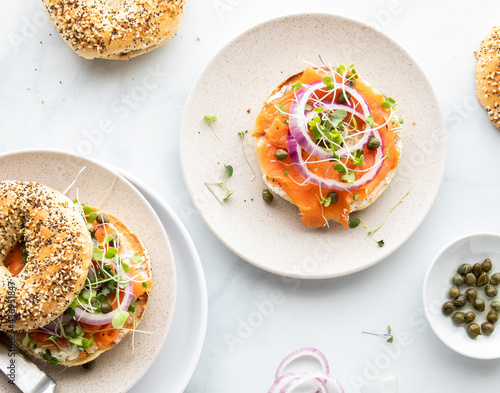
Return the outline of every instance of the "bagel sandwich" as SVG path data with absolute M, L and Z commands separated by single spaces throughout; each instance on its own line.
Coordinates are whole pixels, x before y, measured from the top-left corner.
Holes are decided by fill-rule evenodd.
M 309 66 L 303 71 L 286 79 L 275 88 L 264 103 L 262 110 L 257 117 L 255 127 L 252 134 L 255 138 L 256 153 L 266 186 L 275 194 L 298 206 L 303 224 L 309 227 L 329 226 L 329 220 L 340 222 L 347 229 L 350 212 L 362 210 L 373 204 L 388 187 L 396 172 L 402 149 L 402 120 L 396 114 L 394 100 L 381 94 L 371 85 L 360 77 L 352 65 L 333 68 Z

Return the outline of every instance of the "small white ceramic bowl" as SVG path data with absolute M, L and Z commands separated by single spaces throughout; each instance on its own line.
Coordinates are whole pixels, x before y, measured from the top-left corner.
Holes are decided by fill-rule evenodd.
M 494 268 L 488 274 L 500 272 L 500 234 L 488 233 L 475 233 L 459 239 L 446 246 L 437 256 L 430 266 L 424 279 L 423 292 L 423 301 L 426 318 L 435 333 L 445 345 L 457 352 L 468 357 L 480 359 L 493 359 L 500 358 L 500 322 L 496 323 L 495 330 L 491 336 L 482 335 L 472 340 L 466 332 L 465 324 L 461 326 L 455 326 L 450 316 L 445 316 L 441 310 L 443 303 L 449 300 L 448 292 L 452 285 L 451 279 L 461 264 L 466 263 L 470 264 L 481 263 L 487 258 L 491 259 Z M 486 315 L 490 309 L 490 303 L 493 299 L 485 297 L 484 288 L 477 288 L 479 297 L 483 298 L 487 304 L 484 312 L 475 311 L 470 304 L 459 310 L 465 312 L 470 310 L 476 313 L 475 322 L 480 325 L 486 321 Z M 464 283 L 460 288 L 462 293 L 468 288 Z M 496 299 L 500 300 L 500 294 Z

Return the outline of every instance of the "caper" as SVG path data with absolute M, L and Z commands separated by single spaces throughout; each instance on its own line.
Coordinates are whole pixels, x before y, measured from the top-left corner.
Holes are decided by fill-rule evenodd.
M 452 283 L 458 286 L 463 284 L 464 282 L 464 278 L 461 274 L 457 273 L 452 277 Z
M 87 370 L 92 370 L 95 366 L 95 360 L 93 360 L 89 362 L 83 364 L 82 367 L 83 368 Z
M 470 323 L 474 321 L 476 316 L 474 312 L 470 311 L 465 313 L 465 317 L 464 322 L 466 323 Z
M 460 291 L 458 287 L 456 286 L 454 286 L 450 288 L 449 292 L 449 296 L 451 299 L 455 299 L 460 295 Z
M 474 288 L 468 288 L 465 292 L 465 294 L 466 298 L 469 303 L 473 303 L 474 301 L 477 297 L 477 290 Z
M 344 92 L 342 91 L 341 91 L 337 98 L 337 102 L 341 104 L 346 103 L 349 99 L 350 101 L 351 97 L 350 93 L 346 91 L 344 96 Z
M 486 335 L 491 335 L 493 332 L 495 328 L 493 324 L 489 322 L 485 322 L 481 324 L 481 329 L 483 334 L 484 333 Z
M 104 315 L 105 314 L 109 313 L 114 310 L 113 309 L 111 305 L 112 304 L 106 303 L 102 303 L 101 306 L 101 311 Z
M 465 320 L 465 314 L 462 312 L 457 312 L 453 315 L 452 319 L 454 324 L 459 325 L 461 325 Z
M 327 198 L 330 198 L 330 204 L 335 204 L 338 200 L 338 193 L 333 191 L 333 192 L 328 193 Z
M 270 190 L 266 188 L 262 192 L 262 196 L 263 200 L 267 203 L 271 203 L 273 200 L 274 199 L 273 195 Z
M 486 319 L 490 322 L 492 323 L 496 323 L 497 322 L 499 318 L 498 313 L 494 310 L 490 310 L 487 315 Z
M 476 323 L 472 323 L 468 325 L 466 330 L 470 338 L 474 339 L 478 337 L 481 333 L 480 326 Z
M 492 298 L 497 296 L 498 294 L 498 290 L 495 286 L 488 284 L 485 288 L 485 292 L 486 296 L 490 297 Z
M 101 211 L 97 214 L 96 221 L 101 224 L 106 223 L 110 223 L 110 220 L 107 214 L 106 213 Z
M 349 80 L 348 84 L 350 87 L 354 87 L 355 85 L 355 84 L 354 80 L 350 79 L 352 80 Z
M 464 280 L 463 282 L 467 285 L 474 285 L 476 282 L 476 277 L 473 273 L 469 273 L 465 275 Z
M 379 139 L 374 136 L 371 136 L 369 139 L 367 146 L 368 150 L 375 150 L 380 147 L 381 143 Z
M 472 305 L 476 310 L 481 312 L 485 310 L 485 304 L 484 300 L 480 298 L 476 298 L 473 303 Z
M 461 264 L 457 270 L 458 273 L 464 276 L 472 271 L 472 266 L 469 264 Z
M 109 244 L 110 248 L 111 247 L 119 248 L 117 246 L 117 241 L 118 237 L 116 232 L 112 232 L 108 235 L 111 236 L 111 239 L 108 244 Z
M 482 272 L 478 278 L 477 277 L 477 281 L 476 285 L 479 287 L 482 287 L 488 284 L 489 280 L 490 280 L 489 276 L 486 272 Z
M 492 269 L 492 263 L 490 259 L 488 258 L 484 260 L 482 264 L 483 271 L 488 272 Z
M 496 273 L 492 275 L 490 280 L 490 284 L 495 285 L 496 285 L 500 284 L 500 273 Z
M 73 321 L 69 321 L 64 327 L 64 331 L 67 336 L 71 337 L 75 337 L 77 336 L 76 331 L 76 327 L 74 322 Z
M 475 263 L 472 268 L 472 273 L 477 277 L 481 276 L 480 275 L 483 271 L 482 265 L 478 263 Z
M 450 301 L 444 303 L 442 307 L 442 311 L 444 315 L 449 316 L 455 309 L 455 308 L 454 304 Z
M 453 305 L 457 308 L 461 308 L 461 307 L 465 306 L 465 305 L 467 301 L 465 295 L 461 294 L 453 301 Z
M 495 300 L 490 303 L 490 307 L 494 310 L 498 312 L 500 312 L 500 302 L 499 300 Z
M 274 155 L 276 159 L 281 160 L 279 161 L 286 159 L 288 156 L 288 152 L 286 150 L 282 149 L 277 149 Z

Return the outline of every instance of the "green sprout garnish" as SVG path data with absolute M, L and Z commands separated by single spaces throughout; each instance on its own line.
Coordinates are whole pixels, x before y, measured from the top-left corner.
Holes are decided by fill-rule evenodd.
M 381 104 L 382 108 L 387 109 L 385 110 L 393 109 L 396 105 L 396 101 L 392 98 L 384 95 L 384 97 L 385 101 Z
M 57 365 L 59 362 L 57 358 L 53 357 L 50 350 L 48 349 L 47 348 L 43 356 L 44 361 L 45 360 L 48 361 L 51 366 Z
M 204 183 L 205 185 L 212 194 L 219 202 L 222 205 L 225 200 L 230 197 L 233 193 L 233 191 L 229 189 L 228 188 L 225 184 L 233 174 L 233 167 L 230 165 L 224 165 L 226 171 L 227 177 L 223 182 L 208 182 Z M 226 192 L 221 201 L 210 186 L 217 186 L 225 190 Z
M 251 179 L 252 182 L 255 179 L 256 175 L 247 157 L 244 146 L 244 142 L 245 132 L 241 131 L 237 133 L 240 136 L 242 149 L 245 160 L 253 175 Z
M 374 121 L 374 119 L 373 115 L 369 115 L 366 119 L 366 123 L 367 123 L 372 127 L 377 127 L 377 125 Z
M 286 171 L 283 173 L 285 174 L 283 175 L 288 177 L 289 176 L 289 172 L 287 171 Z
M 358 167 L 362 165 L 364 161 L 364 155 L 362 151 L 358 149 L 358 150 L 354 152 L 351 158 L 351 161 Z
M 22 345 L 26 347 L 30 344 L 30 339 L 28 333 L 26 333 L 26 334 L 22 341 Z
M 345 181 L 350 184 L 353 184 L 355 180 L 355 172 L 351 170 L 347 171 L 349 172 L 341 176 L 341 179 Z
M 302 87 L 302 83 L 299 81 L 298 81 L 292 86 L 292 90 L 295 91 L 297 91 L 301 89 Z
M 279 104 L 274 104 L 275 107 L 282 116 L 286 118 L 288 115 L 288 114 L 285 107 Z
M 357 201 L 359 198 L 359 194 L 354 194 L 353 196 L 353 200 Z
M 392 330 L 389 324 L 387 327 L 387 333 L 378 333 L 366 331 L 362 331 L 363 334 L 368 334 L 377 336 L 382 337 L 388 337 L 387 342 L 392 343 L 394 338 L 393 337 L 392 333 L 391 335 Z
M 204 118 L 207 121 L 216 137 L 222 142 L 221 138 L 220 138 L 215 129 L 214 123 L 217 121 L 217 116 L 213 115 L 205 115 Z

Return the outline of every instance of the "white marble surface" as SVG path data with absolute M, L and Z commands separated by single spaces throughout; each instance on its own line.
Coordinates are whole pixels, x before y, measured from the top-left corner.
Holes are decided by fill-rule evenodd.
M 356 392 L 361 380 L 370 381 L 375 375 L 399 377 L 400 392 L 419 392 L 424 388 L 433 392 L 498 391 L 500 360 L 484 361 L 469 359 L 450 350 L 434 335 L 423 316 L 421 292 L 424 275 L 432 259 L 443 246 L 455 238 L 476 231 L 499 232 L 497 195 L 500 191 L 498 179 L 500 132 L 491 125 L 475 98 L 474 75 L 474 53 L 489 28 L 500 22 L 500 2 L 491 0 L 474 3 L 463 1 L 360 0 L 356 1 L 317 0 L 188 0 L 184 21 L 178 36 L 164 47 L 130 62 L 87 61 L 78 57 L 64 44 L 47 19 L 39 1 L 19 0 L 2 4 L 0 16 L 1 45 L 0 50 L 0 152 L 26 148 L 56 148 L 107 161 L 135 175 L 154 188 L 178 213 L 197 245 L 205 270 L 209 299 L 209 317 L 206 341 L 200 361 L 186 392 L 265 392 L 272 382 L 275 368 L 284 355 L 301 346 L 316 346 L 324 351 L 337 375 L 349 392 Z M 431 213 L 413 237 L 393 255 L 374 267 L 347 277 L 322 281 L 287 280 L 259 270 L 235 257 L 211 234 L 193 208 L 183 184 L 178 158 L 178 133 L 184 102 L 198 75 L 217 50 L 239 33 L 256 24 L 276 16 L 308 11 L 336 13 L 375 24 L 409 51 L 427 74 L 439 98 L 448 125 L 448 146 L 447 169 L 441 192 Z M 145 377 L 132 391 L 164 391 L 159 373 L 152 373 L 154 384 Z M 383 331 L 390 324 L 396 339 L 392 345 L 379 338 L 361 334 L 362 330 Z M 242 322 L 254 318 L 255 327 L 246 332 L 241 331 Z M 258 308 L 273 301 L 261 319 Z M 239 337 L 231 346 L 227 344 L 227 337 Z

